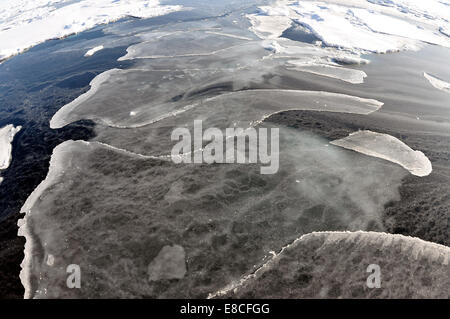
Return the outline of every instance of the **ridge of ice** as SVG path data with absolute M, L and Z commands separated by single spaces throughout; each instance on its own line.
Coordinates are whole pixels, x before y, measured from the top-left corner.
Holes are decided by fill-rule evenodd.
M 438 89 L 448 93 L 450 93 L 450 83 L 439 79 L 425 72 L 423 74 L 425 78 L 429 81 L 431 85 Z

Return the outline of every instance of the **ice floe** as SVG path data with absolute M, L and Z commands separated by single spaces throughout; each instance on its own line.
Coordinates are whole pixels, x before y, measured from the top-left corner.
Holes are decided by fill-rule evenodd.
M 358 232 L 314 232 L 302 236 L 283 248 L 266 263 L 251 274 L 210 295 L 209 298 L 223 297 L 246 298 L 287 298 L 291 297 L 318 298 L 398 298 L 425 297 L 446 298 L 448 285 L 450 281 L 448 270 L 450 258 L 450 248 L 445 246 L 411 237 L 377 232 L 356 231 Z M 373 264 L 380 266 L 381 276 L 381 295 L 373 295 L 374 289 L 355 289 L 366 285 L 366 280 L 370 273 L 365 270 Z M 400 277 L 405 278 L 403 284 L 399 286 L 397 279 Z M 409 273 L 414 273 L 414 278 L 410 277 Z M 382 276 L 388 272 L 389 276 Z
M 252 25 L 250 29 L 259 37 L 262 39 L 270 39 L 277 38 L 281 36 L 284 30 L 288 29 L 291 25 L 292 21 L 288 16 L 270 16 L 253 14 L 251 15 L 247 15 Z
M 373 31 L 384 34 L 389 34 L 422 41 L 447 47 L 449 47 L 450 43 L 448 39 L 440 34 L 435 30 L 430 30 L 403 20 L 367 10 L 363 9 L 351 9 L 354 16 L 359 19 Z
M 287 128 L 280 128 L 281 172 L 273 175 L 261 175 L 257 165 L 201 165 L 175 164 L 171 161 L 136 155 L 95 142 L 67 141 L 54 149 L 47 177 L 28 198 L 22 209 L 27 215 L 20 222 L 19 234 L 26 237 L 25 256 L 22 265 L 21 279 L 26 291 L 26 298 L 136 297 L 141 295 L 160 297 L 203 297 L 242 277 L 243 272 L 266 261 L 268 251 L 277 251 L 302 234 L 320 230 L 361 229 L 376 228 L 385 202 L 399 200 L 398 186 L 408 173 L 397 165 L 371 159 L 339 148 L 323 147 L 325 140 L 309 133 Z M 67 289 L 66 283 L 67 275 L 66 268 L 71 263 L 81 267 L 83 289 Z M 372 178 L 362 179 L 363 174 L 369 174 Z M 47 263 L 51 254 L 53 258 L 52 264 Z
M 192 56 L 211 55 L 241 43 L 247 42 L 253 40 L 237 35 L 234 36 L 220 32 L 202 31 L 176 32 L 166 34 L 164 33 L 149 40 L 130 46 L 127 50 L 127 54 L 119 59 L 120 61 L 141 58 L 146 58 L 148 59 Z
M 439 79 L 436 77 L 424 72 L 423 74 L 425 78 L 429 81 L 431 85 L 438 89 L 448 93 L 450 93 L 450 83 L 444 81 Z
M 35 1 L 19 0 L 17 1 L 0 1 L 0 60 L 22 52 L 26 49 L 44 41 L 50 39 L 60 38 L 89 29 L 97 25 L 111 22 L 129 16 L 147 18 L 165 14 L 182 9 L 180 5 L 162 5 L 156 0 L 86 0 L 70 1 L 56 0 L 48 1 L 39 0 Z
M 183 247 L 179 245 L 175 245 L 171 246 L 164 246 L 155 258 L 151 262 L 148 267 L 149 281 L 156 281 L 164 279 L 180 279 L 184 277 L 186 273 L 186 267 L 185 252 Z
M 119 101 L 125 103 L 105 103 L 110 97 L 107 92 L 111 90 L 118 90 L 125 91 L 121 86 L 130 82 L 123 79 L 131 79 L 161 77 L 161 72 L 125 71 L 114 69 L 101 74 L 92 81 L 90 90 L 62 108 L 51 118 L 50 127 L 59 128 L 79 119 L 92 119 L 109 126 L 122 128 L 133 127 L 142 127 L 177 115 L 177 121 L 192 122 L 195 117 L 203 113 L 202 118 L 219 118 L 218 114 L 228 118 L 227 124 L 239 122 L 246 125 L 254 121 L 260 121 L 264 118 L 274 113 L 289 110 L 313 110 L 365 114 L 369 114 L 380 109 L 383 103 L 373 99 L 368 99 L 337 93 L 314 91 L 271 89 L 248 90 L 228 93 L 207 99 L 201 103 L 183 102 L 163 103 L 158 106 L 158 102 L 162 98 L 166 99 L 165 90 L 177 83 L 174 78 L 166 84 L 160 80 L 161 93 L 156 87 L 151 91 L 142 91 L 146 94 L 139 98 L 135 93 L 134 99 L 126 102 L 126 99 Z M 103 90 L 101 95 L 95 94 L 101 86 Z M 136 109 L 141 109 L 140 116 L 137 116 Z M 121 83 L 119 87 L 113 83 Z M 173 94 L 177 93 L 173 88 Z M 248 105 L 244 109 L 242 105 Z M 139 100 L 143 101 L 141 106 Z
M 367 114 L 381 108 L 382 102 L 331 93 L 289 90 L 257 91 L 248 90 L 252 84 L 260 82 L 267 76 L 274 73 L 303 77 L 294 70 L 318 74 L 352 83 L 361 83 L 366 75 L 363 71 L 340 66 L 337 62 L 347 62 L 368 63 L 356 54 L 300 43 L 287 39 L 255 41 L 244 41 L 239 38 L 226 37 L 197 30 L 189 34 L 182 32 L 163 33 L 160 45 L 153 45 L 157 42 L 149 40 L 131 47 L 124 59 L 143 58 L 138 68 L 125 70 L 113 69 L 99 75 L 92 81 L 90 90 L 62 108 L 54 115 L 50 123 L 50 128 L 58 128 L 81 119 L 91 119 L 108 126 L 120 128 L 142 127 L 171 116 L 182 113 L 180 120 L 185 116 L 192 116 L 193 109 L 200 105 L 205 118 L 216 112 L 221 112 L 232 121 L 236 114 L 251 113 L 255 116 L 252 120 L 257 121 L 274 112 L 290 109 L 316 110 Z M 237 103 L 227 106 L 212 107 L 212 101 L 207 100 L 201 105 L 203 99 L 232 91 L 238 91 L 244 89 L 248 91 L 226 96 L 234 102 L 238 97 L 243 103 Z M 265 111 L 250 100 L 251 95 L 260 102 L 262 96 L 267 96 L 273 103 L 273 107 L 265 106 Z M 271 45 L 276 46 L 279 52 L 272 52 L 266 48 Z M 247 118 L 251 122 L 251 115 L 239 118 Z M 236 113 L 229 112 L 231 108 L 236 109 Z M 274 96 L 278 97 L 279 101 L 273 100 Z M 251 108 L 242 108 L 248 104 Z M 268 104 L 263 100 L 262 105 Z
M 103 49 L 105 47 L 102 45 L 98 46 L 97 46 L 87 51 L 84 56 L 87 57 L 94 55 L 95 53 Z
M 108 90 L 115 87 L 111 86 L 100 99 L 86 100 L 68 113 L 60 113 L 55 115 L 60 121 L 52 121 L 53 127 L 60 127 L 81 119 L 90 119 L 107 126 L 99 130 L 95 140 L 104 143 L 139 154 L 157 156 L 168 155 L 174 143 L 170 138 L 170 131 L 177 127 L 193 128 L 194 120 L 202 119 L 204 126 L 225 129 L 231 127 L 247 128 L 256 126 L 273 114 L 284 111 L 293 110 L 307 110 L 362 114 L 366 115 L 379 110 L 383 103 L 376 100 L 329 92 L 313 91 L 270 89 L 247 90 L 227 93 L 204 99 L 199 102 L 160 104 L 149 108 L 148 103 L 141 107 L 131 99 L 129 104 L 109 102 Z M 130 109 L 141 108 L 142 114 L 134 116 L 129 115 Z M 158 93 L 155 89 L 151 94 L 156 94 L 156 103 L 158 98 Z M 147 77 L 146 72 L 138 76 Z
M 432 165 L 429 159 L 420 151 L 415 151 L 398 139 L 390 135 L 365 130 L 363 131 L 358 131 L 349 135 L 348 137 L 330 142 L 332 144 L 362 153 L 367 155 L 384 159 L 396 163 L 400 165 L 409 171 L 414 175 L 419 176 L 426 176 L 430 174 L 432 170 Z
M 95 95 L 100 85 L 105 82 L 114 74 L 122 71 L 119 69 L 111 69 L 100 74 L 93 79 L 90 83 L 90 89 L 85 93 L 81 95 L 71 102 L 65 105 L 57 111 L 50 121 L 50 128 L 58 128 L 64 126 L 60 124 L 65 116 L 73 110 L 80 104 L 87 100 L 91 97 Z
M 24 250 L 24 258 L 21 264 L 20 280 L 25 289 L 24 298 L 30 298 L 34 292 L 30 290 L 31 288 L 30 281 L 31 269 L 33 262 L 33 251 L 36 243 L 34 243 L 30 231 L 30 225 L 28 225 L 28 220 L 32 217 L 30 216 L 32 207 L 39 201 L 40 196 L 47 190 L 48 186 L 52 185 L 58 178 L 64 170 L 68 153 L 68 149 L 61 149 L 72 141 L 59 144 L 53 151 L 52 157 L 51 157 L 49 170 L 45 180 L 42 181 L 34 190 L 27 199 L 21 209 L 21 212 L 25 213 L 24 219 L 18 219 L 18 227 L 19 225 L 18 235 L 26 238 Z
M 299 24 L 311 30 L 325 45 L 345 49 L 381 53 L 409 49 L 416 49 L 420 47 L 420 41 L 450 47 L 450 40 L 444 34 L 448 25 L 449 7 L 437 1 L 430 1 L 434 10 L 429 10 L 428 5 L 421 5 L 414 1 L 333 1 L 287 1 L 283 0 L 275 2 L 272 6 L 260 7 L 260 12 L 248 15 L 249 20 L 252 25 L 250 29 L 260 37 L 272 39 L 278 37 L 293 23 Z
M 15 135 L 21 130 L 21 126 L 14 127 L 14 125 L 10 124 L 0 128 L 0 170 L 3 170 L 9 167 L 11 160 L 12 145 L 11 144 L 13 140 Z
M 364 83 L 364 78 L 368 76 L 364 71 L 351 69 L 352 68 L 344 68 L 337 66 L 330 65 L 324 64 L 307 64 L 293 60 L 288 62 L 293 65 L 294 65 L 293 69 L 300 71 L 306 72 L 329 77 L 339 79 L 351 83 L 355 84 Z

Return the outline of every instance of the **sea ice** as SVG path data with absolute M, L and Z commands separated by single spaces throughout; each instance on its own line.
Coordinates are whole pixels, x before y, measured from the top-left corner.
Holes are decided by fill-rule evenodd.
M 441 45 L 450 48 L 450 40 L 445 36 L 448 25 L 449 7 L 442 4 L 437 1 L 429 1 L 431 9 L 426 5 L 422 5 L 412 0 L 404 1 L 400 0 L 390 1 L 388 6 L 385 1 L 286 1 L 276 1 L 271 7 L 265 6 L 260 8 L 260 13 L 248 15 L 251 25 L 251 30 L 260 37 L 273 39 L 278 37 L 291 26 L 290 21 L 306 27 L 327 46 L 359 51 L 367 51 L 381 53 L 410 49 L 417 49 L 420 45 L 420 41 Z
M 448 93 L 450 93 L 450 83 L 446 82 L 435 77 L 425 72 L 423 74 L 425 78 L 429 81 L 431 85 L 438 89 Z
M 299 62 L 292 60 L 288 62 L 293 65 L 294 65 L 293 69 L 300 71 L 311 73 L 338 79 L 354 84 L 364 83 L 364 78 L 368 76 L 364 71 L 347 68 L 336 66 L 324 64 L 311 64 Z
M 14 138 L 15 134 L 19 132 L 21 128 L 21 126 L 14 127 L 14 125 L 10 124 L 0 128 L 0 170 L 4 170 L 4 169 L 8 168 L 11 160 L 12 145 L 11 144 Z
M 104 48 L 103 45 L 102 45 L 95 47 L 87 51 L 84 56 L 87 57 L 94 55 L 95 53 L 103 49 Z
M 301 296 L 312 298 L 372 298 L 372 289 L 354 289 L 355 286 L 361 287 L 366 285 L 369 274 L 368 265 L 375 264 L 381 267 L 381 286 L 379 298 L 404 298 L 408 297 L 425 298 L 446 298 L 450 278 L 448 272 L 450 257 L 450 248 L 442 245 L 407 236 L 377 232 L 333 232 L 328 231 L 310 233 L 302 236 L 283 248 L 266 263 L 251 274 L 209 295 L 210 298 L 222 297 L 235 298 L 289 298 Z M 398 277 L 403 278 L 403 284 L 398 284 Z M 320 267 L 317 267 L 317 260 L 320 260 Z M 382 276 L 386 272 L 390 276 Z
M 286 16 L 269 16 L 252 14 L 247 16 L 253 26 L 249 29 L 252 31 L 259 37 L 262 39 L 271 39 L 280 37 L 282 35 L 283 31 L 287 29 L 291 26 L 292 22 L 290 18 Z
M 174 6 L 162 5 L 156 0 L 84 0 L 72 1 L 54 0 L 50 1 L 46 0 L 30 1 L 24 0 L 0 2 L 0 60 L 22 52 L 26 49 L 49 39 L 60 38 L 89 29 L 97 25 L 111 22 L 127 16 L 146 18 L 161 15 L 180 10 L 182 7 L 178 5 Z
M 358 131 L 344 138 L 330 142 L 332 144 L 362 153 L 367 155 L 384 159 L 398 164 L 408 170 L 411 174 L 422 177 L 430 174 L 432 170 L 432 166 L 430 161 L 422 152 L 413 150 L 403 142 L 390 135 L 364 130 L 366 131 Z
M 125 60 L 149 58 L 164 58 L 203 55 L 211 55 L 221 50 L 225 50 L 235 45 L 239 45 L 244 41 L 248 42 L 250 39 L 238 36 L 232 36 L 219 32 L 212 32 L 205 30 L 182 32 L 175 32 L 158 36 L 151 40 L 149 40 L 130 46 L 127 50 L 127 54 L 119 59 L 119 61 Z
M 396 18 L 362 9 L 351 9 L 353 15 L 362 21 L 372 30 L 379 33 L 395 35 L 411 39 L 414 39 L 447 47 L 450 47 L 450 40 L 436 32 L 436 30 L 431 30 L 425 29 L 406 21 Z
M 275 40 L 265 40 L 262 44 L 264 48 L 272 53 L 270 58 L 277 59 L 280 63 L 284 62 L 284 66 L 288 69 L 311 73 L 342 80 L 353 84 L 362 83 L 367 75 L 364 71 L 344 67 L 340 64 L 367 64 L 369 61 L 360 57 L 360 55 L 350 52 L 337 50 L 333 48 L 324 48 L 283 38 L 279 38 Z
M 335 61 L 367 62 L 356 54 L 340 52 L 329 48 L 323 48 L 286 39 L 243 42 L 240 38 L 228 37 L 203 32 L 197 29 L 191 35 L 184 32 L 163 33 L 160 39 L 162 44 L 157 46 L 150 40 L 129 48 L 126 58 L 143 58 L 153 56 L 155 59 L 143 59 L 137 68 L 124 70 L 114 69 L 100 74 L 92 81 L 90 90 L 62 108 L 55 114 L 50 123 L 50 128 L 58 128 L 81 119 L 90 119 L 111 127 L 124 128 L 141 127 L 194 108 L 202 104 L 201 99 L 233 91 L 239 91 L 263 80 L 265 76 L 277 71 L 281 75 L 289 72 L 289 76 L 297 76 L 292 71 L 297 67 L 302 71 L 319 74 L 353 83 L 361 83 L 366 75 L 363 71 L 340 66 Z M 242 104 L 236 103 L 229 106 L 228 110 L 220 105 L 214 108 L 205 99 L 204 118 L 215 112 L 223 112 L 230 121 L 238 114 L 242 114 L 247 110 L 241 105 L 251 105 L 247 112 L 257 113 L 254 118 L 244 116 L 250 120 L 256 121 L 273 112 L 289 109 L 304 109 L 368 114 L 379 109 L 383 103 L 347 96 L 305 91 L 275 90 L 270 95 L 265 90 L 249 91 L 228 96 L 234 102 L 236 98 L 242 99 Z M 271 102 L 274 95 L 279 98 L 268 113 L 259 108 L 252 102 L 247 100 L 253 94 L 258 102 L 261 96 L 268 96 Z M 276 45 L 280 52 L 274 53 L 265 49 L 271 44 Z M 229 112 L 230 108 L 236 109 L 236 113 Z M 177 116 L 182 120 L 187 114 Z M 305 98 L 295 100 L 292 96 Z M 185 37 L 190 39 L 187 44 Z M 262 105 L 268 104 L 262 100 Z M 271 108 L 266 106 L 267 112 Z
M 324 229 L 335 230 L 344 228 L 354 230 L 376 227 L 386 202 L 399 199 L 398 188 L 407 172 L 397 165 L 371 159 L 340 148 L 323 147 L 325 140 L 311 133 L 280 127 L 280 173 L 272 175 L 261 175 L 258 165 L 246 164 L 208 165 L 175 164 L 169 159 L 144 157 L 119 150 L 97 142 L 67 141 L 54 148 L 47 177 L 28 198 L 22 209 L 26 214 L 20 222 L 19 234 L 26 237 L 25 256 L 22 265 L 21 279 L 26 291 L 26 298 L 124 297 L 153 296 L 162 298 L 177 297 L 203 297 L 240 278 L 256 264 L 261 264 L 269 251 L 277 251 L 302 234 Z M 66 267 L 70 264 L 78 264 L 82 271 L 82 289 L 67 289 L 66 282 L 67 276 Z M 54 256 L 52 264 L 48 263 L 48 255 Z M 367 173 L 373 178 L 365 179 L 360 177 Z
M 186 269 L 185 252 L 183 247 L 179 245 L 175 245 L 171 246 L 164 246 L 155 258 L 151 262 L 148 267 L 149 281 L 156 281 L 166 279 L 180 279 L 184 277 L 186 273 Z

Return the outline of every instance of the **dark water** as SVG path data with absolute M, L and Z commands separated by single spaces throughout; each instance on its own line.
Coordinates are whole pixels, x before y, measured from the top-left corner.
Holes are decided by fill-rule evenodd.
M 28 196 L 47 174 L 50 156 L 54 147 L 64 141 L 71 139 L 88 139 L 93 137 L 93 123 L 89 121 L 82 121 L 68 126 L 59 130 L 50 130 L 49 125 L 49 120 L 58 109 L 87 90 L 90 82 L 96 75 L 114 67 L 125 67 L 130 63 L 120 63 L 115 60 L 126 52 L 126 47 L 120 47 L 102 50 L 90 58 L 84 58 L 84 52 L 79 50 L 56 53 L 57 50 L 61 50 L 87 40 L 102 37 L 104 33 L 100 29 L 69 37 L 61 41 L 49 41 L 7 61 L 0 66 L 0 127 L 8 124 L 21 125 L 22 129 L 16 136 L 13 142 L 13 154 L 10 167 L 2 173 L 4 180 L 0 187 L 0 218 L 4 218 L 19 211 Z
M 1 172 L 4 181 L 0 184 L 0 298 L 22 298 L 24 291 L 19 279 L 20 263 L 23 258 L 23 250 L 25 239 L 17 236 L 17 220 L 21 217 L 20 210 L 26 200 L 31 193 L 47 175 L 51 155 L 55 146 L 67 140 L 88 140 L 94 137 L 94 122 L 87 120 L 70 124 L 63 128 L 55 130 L 49 128 L 49 121 L 59 108 L 70 102 L 88 90 L 90 81 L 100 73 L 113 68 L 126 68 L 132 65 L 130 61 L 117 62 L 118 58 L 125 55 L 127 47 L 136 39 L 129 35 L 124 45 L 111 48 L 105 48 L 89 58 L 84 57 L 86 50 L 81 48 L 87 41 L 105 38 L 104 29 L 112 27 L 117 27 L 126 34 L 130 30 L 141 27 L 145 28 L 162 26 L 172 22 L 194 21 L 228 15 L 233 9 L 229 6 L 224 6 L 220 12 L 212 10 L 194 11 L 173 12 L 167 15 L 144 20 L 129 18 L 104 26 L 100 26 L 90 30 L 58 40 L 51 40 L 36 46 L 27 51 L 0 64 L 0 127 L 10 124 L 22 126 L 21 132 L 17 133 L 12 144 L 12 160 L 8 169 Z
M 86 140 L 94 137 L 94 123 L 90 121 L 80 121 L 58 130 L 49 129 L 49 120 L 58 109 L 89 89 L 89 82 L 98 74 L 115 67 L 127 67 L 129 63 L 118 63 L 116 59 L 125 53 L 127 46 L 103 50 L 89 58 L 85 58 L 83 50 L 66 51 L 66 49 L 88 40 L 104 37 L 101 27 L 91 31 L 69 37 L 63 40 L 49 41 L 33 48 L 25 53 L 10 59 L 0 65 L 0 128 L 7 124 L 22 125 L 22 130 L 15 136 L 12 146 L 12 160 L 9 168 L 1 173 L 4 179 L 0 187 L 0 298 L 22 298 L 24 291 L 19 279 L 20 263 L 23 258 L 23 246 L 25 241 L 23 237 L 17 237 L 17 221 L 20 209 L 30 194 L 47 175 L 51 155 L 54 147 L 67 140 Z M 57 53 L 58 49 L 65 51 Z

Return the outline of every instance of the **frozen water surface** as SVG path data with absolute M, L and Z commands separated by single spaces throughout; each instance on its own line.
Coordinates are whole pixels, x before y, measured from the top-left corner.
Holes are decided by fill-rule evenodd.
M 411 174 L 419 176 L 425 176 L 430 174 L 432 170 L 432 166 L 430 161 L 422 152 L 413 150 L 395 137 L 385 134 L 369 131 L 359 131 L 349 135 L 349 136 L 339 140 L 332 141 L 331 144 L 339 146 L 359 152 L 370 156 L 379 157 L 398 164 L 402 166 L 411 172 Z
M 253 266 L 261 264 L 272 250 L 276 251 L 302 234 L 323 230 L 335 230 L 382 229 L 379 215 L 387 201 L 398 199 L 397 189 L 406 173 L 403 169 L 387 162 L 377 162 L 336 147 L 326 147 L 326 141 L 311 134 L 282 128 L 280 151 L 280 171 L 274 175 L 260 175 L 259 166 L 252 164 L 203 165 L 189 164 L 174 164 L 168 160 L 146 158 L 118 151 L 94 142 L 66 142 L 55 149 L 48 177 L 37 189 L 23 208 L 27 215 L 19 231 L 27 236 L 26 257 L 23 264 L 22 279 L 29 297 L 144 297 L 205 297 L 253 270 Z M 65 267 L 72 263 L 80 265 L 83 276 L 83 289 L 67 289 Z M 54 256 L 53 266 L 47 265 L 48 254 Z M 165 275 L 158 270 L 165 266 L 171 272 Z M 183 258 L 186 263 L 186 272 L 183 277 Z M 173 246 L 183 246 L 185 259 L 181 249 Z M 177 277 L 176 282 L 167 278 Z
M 401 199 L 398 189 L 409 173 L 424 177 L 432 172 L 428 157 L 389 135 L 363 131 L 333 142 L 307 131 L 280 126 L 280 169 L 275 175 L 261 175 L 259 164 L 174 164 L 168 156 L 172 148 L 171 133 L 177 127 L 193 128 L 194 120 L 203 120 L 203 128 L 256 127 L 272 128 L 265 120 L 275 113 L 294 110 L 355 114 L 380 120 L 396 118 L 402 124 L 425 130 L 431 126 L 448 127 L 448 122 L 430 113 L 427 119 L 418 121 L 412 115 L 418 109 L 431 112 L 443 106 L 423 93 L 423 70 L 406 78 L 411 82 L 404 83 L 405 73 L 401 61 L 388 70 L 373 69 L 365 53 L 417 49 L 429 42 L 448 47 L 446 11 L 436 0 L 431 7 L 400 0 L 388 4 L 376 1 L 327 1 L 279 1 L 267 6 L 246 6 L 230 12 L 225 4 L 216 10 L 206 1 L 199 11 L 194 1 L 191 21 L 178 22 L 177 18 L 159 24 L 152 19 L 112 25 L 104 29 L 106 41 L 90 44 L 82 50 L 99 46 L 129 45 L 127 52 L 120 60 L 134 63 L 130 68 L 109 70 L 92 79 L 90 90 L 59 110 L 50 121 L 51 128 L 59 128 L 82 119 L 95 120 L 97 136 L 89 142 L 71 141 L 59 145 L 54 151 L 48 176 L 30 196 L 22 209 L 26 214 L 19 231 L 27 238 L 21 279 L 26 289 L 26 297 L 206 297 L 240 281 L 273 260 L 281 259 L 289 251 L 281 249 L 307 233 L 322 231 L 385 231 L 381 218 L 386 204 Z M 354 269 L 383 246 L 388 255 L 378 260 L 391 269 L 406 267 L 420 272 L 421 281 L 418 289 L 438 285 L 430 294 L 441 291 L 446 279 L 441 260 L 448 260 L 446 248 L 390 235 L 342 233 L 305 236 L 306 245 L 298 244 L 310 255 L 322 246 L 327 259 L 325 269 L 341 260 L 343 269 Z M 83 289 L 67 289 L 65 268 L 70 264 L 81 265 Z M 297 25 L 308 30 L 319 40 L 304 43 L 282 37 L 284 31 Z M 180 8 L 154 2 L 155 6 L 141 15 L 169 12 Z M 417 268 L 417 257 L 436 271 L 429 276 Z M 327 286 L 319 296 L 342 296 L 336 287 Z M 392 285 L 393 293 L 403 297 L 409 293 Z M 401 258 L 391 259 L 389 254 L 399 251 Z M 310 268 L 299 279 L 308 281 Z M 389 110 L 384 113 L 384 98 L 389 101 Z M 410 256 L 404 251 L 404 245 L 413 249 Z M 259 277 L 248 282 L 257 285 Z M 371 74 L 378 75 L 371 84 Z M 132 2 L 119 2 L 121 7 Z M 235 292 L 246 294 L 244 288 Z M 208 12 L 203 20 L 201 12 Z
M 28 48 L 49 39 L 60 38 L 89 29 L 97 25 L 111 22 L 127 16 L 132 16 L 144 18 L 166 14 L 170 12 L 180 10 L 182 6 L 168 6 L 160 5 L 158 0 L 145 1 L 137 0 L 132 1 L 94 0 L 64 1 L 60 0 L 44 1 L 36 1 L 20 0 L 11 2 L 3 0 L 0 4 L 0 60 L 19 53 Z
M 446 82 L 435 77 L 425 72 L 424 73 L 424 77 L 429 81 L 432 86 L 445 92 L 449 92 L 450 94 L 450 83 Z
M 448 37 L 438 31 L 448 27 L 450 11 L 449 6 L 435 0 L 421 4 L 417 1 L 391 1 L 388 6 L 384 1 L 288 1 L 282 0 L 269 7 L 261 7 L 261 11 L 250 16 L 255 31 L 275 30 L 271 37 L 277 36 L 282 32 L 281 27 L 290 26 L 289 19 L 293 22 L 303 25 L 309 29 L 328 46 L 340 47 L 352 50 L 365 50 L 373 52 L 388 52 L 406 49 L 418 48 L 419 41 L 433 43 L 449 47 L 450 43 Z M 279 26 L 279 30 L 271 27 L 275 22 Z
M 309 298 L 390 298 L 394 296 L 403 296 L 411 298 L 447 298 L 450 279 L 448 272 L 450 256 L 450 248 L 410 237 L 383 233 L 357 231 L 359 232 L 316 232 L 302 236 L 286 247 L 252 275 L 243 278 L 238 282 L 217 292 L 209 297 L 218 297 L 225 296 L 237 298 L 294 298 L 299 295 Z M 370 274 L 360 267 L 360 262 L 365 265 L 379 265 L 381 273 L 381 289 L 359 288 L 360 283 L 366 281 L 366 277 Z M 329 258 L 330 254 L 338 259 Z M 316 263 L 320 263 L 319 271 Z

